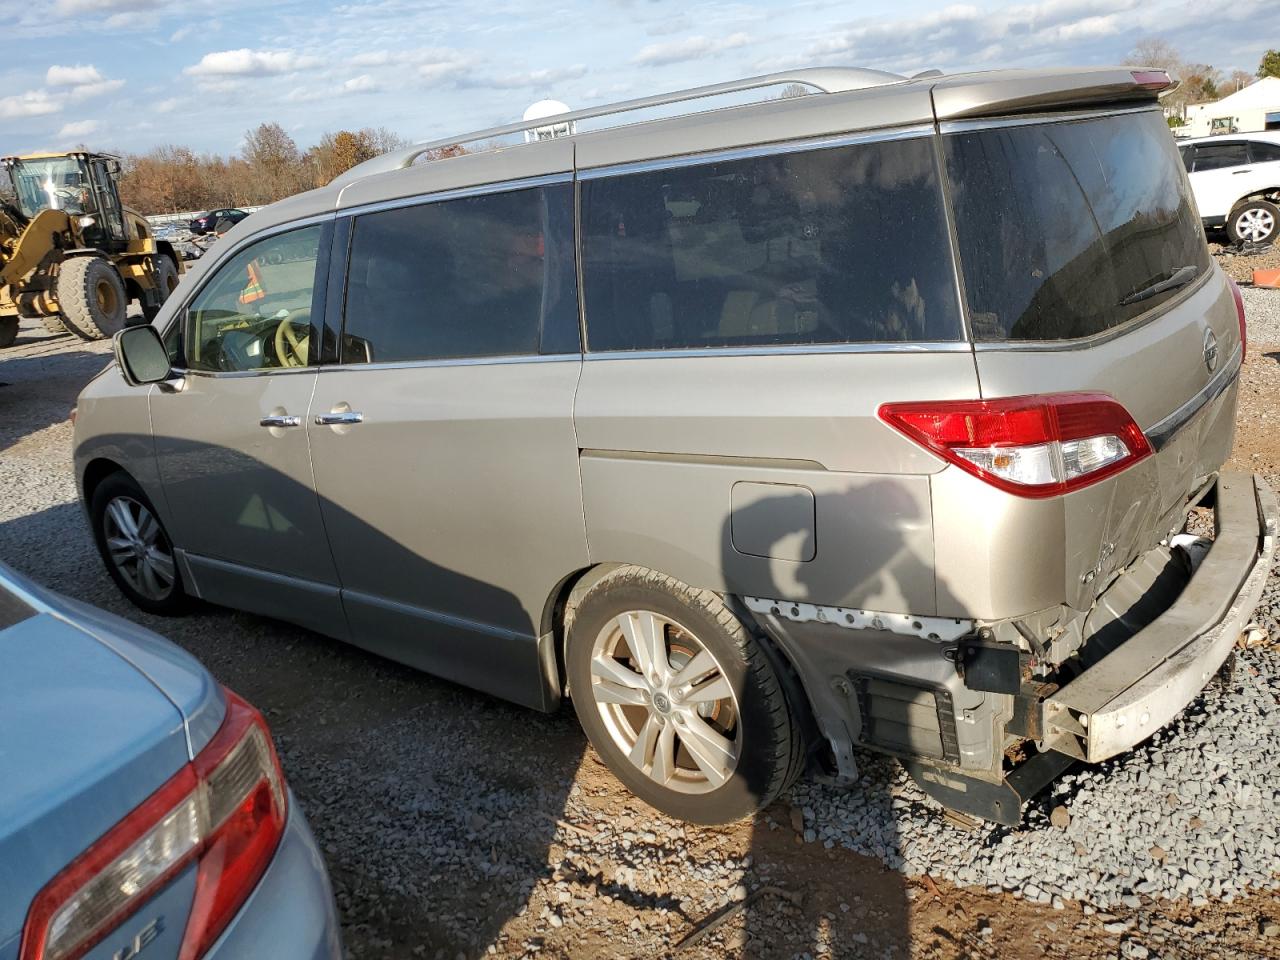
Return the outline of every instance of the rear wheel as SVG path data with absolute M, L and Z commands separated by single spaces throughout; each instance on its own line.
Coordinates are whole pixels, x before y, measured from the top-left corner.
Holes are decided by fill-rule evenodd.
M 591 742 L 612 772 L 637 796 L 662 812 L 689 821 L 709 824 L 730 823 L 767 806 L 798 777 L 803 759 L 800 731 L 768 655 L 716 593 L 690 587 L 664 575 L 638 567 L 623 567 L 608 574 L 590 589 L 574 611 L 569 629 L 566 664 L 575 710 Z
M 1238 242 L 1263 243 L 1275 240 L 1280 229 L 1280 207 L 1266 200 L 1251 200 L 1235 208 L 1229 216 L 1227 229 L 1232 239 Z
M 57 285 L 58 301 L 67 327 L 78 336 L 86 340 L 106 339 L 124 328 L 128 299 L 121 276 L 109 261 L 99 256 L 72 257 L 63 262 L 59 270 Z
M 144 317 L 149 321 L 154 319 L 158 315 L 160 307 L 174 291 L 178 284 L 179 277 L 176 265 L 172 259 L 166 255 L 156 255 L 155 262 L 159 295 L 155 307 L 143 307 Z
M 118 472 L 104 479 L 93 492 L 90 510 L 95 540 L 109 574 L 128 599 L 146 612 L 169 616 L 186 612 L 189 602 L 175 558 L 173 546 L 152 505 L 138 484 L 124 472 Z
M 0 318 L 0 348 L 4 348 L 13 344 L 17 337 L 19 325 L 19 318 L 16 316 L 4 316 Z

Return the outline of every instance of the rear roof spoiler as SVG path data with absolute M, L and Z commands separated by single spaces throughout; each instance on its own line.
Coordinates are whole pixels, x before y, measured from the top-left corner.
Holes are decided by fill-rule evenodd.
M 1141 67 L 1103 67 L 1068 70 L 1007 70 L 946 76 L 934 81 L 932 92 L 936 119 L 940 122 L 1016 114 L 1035 113 L 1112 104 L 1120 105 L 1156 102 L 1159 96 L 1175 88 L 1177 84 L 1163 69 Z

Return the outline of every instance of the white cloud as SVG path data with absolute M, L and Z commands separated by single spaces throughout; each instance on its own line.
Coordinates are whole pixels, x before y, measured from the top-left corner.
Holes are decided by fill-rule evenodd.
M 179 28 L 172 33 L 169 38 L 169 43 L 177 43 L 194 34 L 197 28 L 195 24 L 190 24 Z
M 62 104 L 43 90 L 31 90 L 20 94 L 0 98 L 0 119 L 7 119 L 42 116 L 60 112 Z
M 380 85 L 368 74 L 363 74 L 345 81 L 341 86 L 341 91 L 348 94 L 357 93 L 366 93 L 375 92 L 381 89 Z
M 376 51 L 357 54 L 348 59 L 347 63 L 352 66 L 359 67 L 368 67 L 385 65 L 391 62 L 391 55 L 385 50 Z
M 645 66 L 656 66 L 713 56 L 724 51 L 745 46 L 753 40 L 749 34 L 738 32 L 722 38 L 711 38 L 699 35 L 688 37 L 680 40 L 650 44 L 642 48 L 631 61 L 635 64 Z
M 203 56 L 199 63 L 185 68 L 184 73 L 195 77 L 262 76 L 290 73 L 319 66 L 320 60 L 313 56 L 301 55 L 291 51 L 254 50 L 247 48 L 213 52 Z
M 75 87 L 69 92 L 69 99 L 76 102 L 110 93 L 122 88 L 125 84 L 125 80 L 114 79 L 92 84 L 88 84 Z
M 94 119 L 65 123 L 56 135 L 60 139 L 75 139 L 89 136 L 98 129 L 98 123 Z
M 77 64 L 73 66 L 50 65 L 46 73 L 46 84 L 50 86 L 76 86 L 99 83 L 104 79 L 96 67 L 91 64 L 85 65 Z
M 468 59 L 458 54 L 454 54 L 438 59 L 429 60 L 418 65 L 417 72 L 420 77 L 430 83 L 437 83 L 452 79 L 456 79 L 467 73 L 471 66 Z
M 582 77 L 588 72 L 585 65 L 579 65 L 557 68 L 550 68 L 505 74 L 471 81 L 472 85 L 492 87 L 499 89 L 548 88 L 557 83 Z
M 115 13 L 154 9 L 161 6 L 161 0 L 55 0 L 55 11 L 64 16 L 110 12 Z
M 167 113 L 171 112 L 180 106 L 182 101 L 178 98 L 168 98 L 155 104 L 152 109 L 154 113 Z

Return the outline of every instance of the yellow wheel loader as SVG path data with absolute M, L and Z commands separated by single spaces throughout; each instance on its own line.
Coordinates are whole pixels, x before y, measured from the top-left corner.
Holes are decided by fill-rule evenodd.
M 139 300 L 144 318 L 151 319 L 174 288 L 184 267 L 171 243 L 156 239 L 148 222 L 135 211 L 122 206 L 117 191 L 119 160 L 105 154 L 73 152 L 2 158 L 12 202 L 0 200 L 0 347 L 9 346 L 16 337 L 20 317 L 40 318 L 50 332 L 70 332 L 86 340 L 106 338 L 123 329 L 129 302 Z

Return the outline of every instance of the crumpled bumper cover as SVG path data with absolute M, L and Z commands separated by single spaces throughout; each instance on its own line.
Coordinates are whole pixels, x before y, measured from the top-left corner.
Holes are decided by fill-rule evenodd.
M 1261 477 L 1227 473 L 1218 478 L 1216 496 L 1216 530 L 1213 544 L 1179 598 L 1158 618 L 1088 670 L 1057 691 L 1045 703 L 1046 745 L 1093 763 L 1110 758 L 1138 744 L 1179 715 L 1208 682 L 1228 656 L 1252 616 L 1272 566 L 1276 544 L 1278 515 L 1276 495 Z

